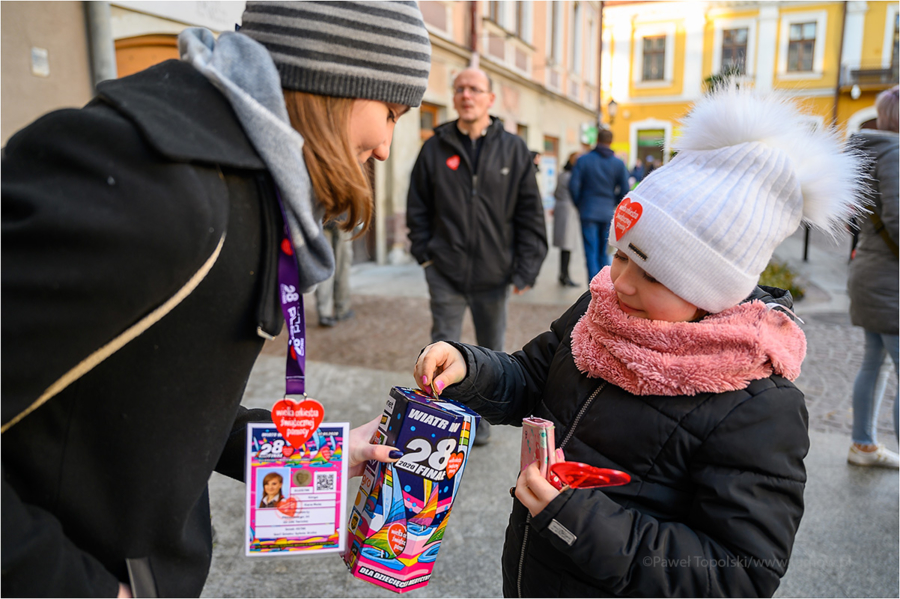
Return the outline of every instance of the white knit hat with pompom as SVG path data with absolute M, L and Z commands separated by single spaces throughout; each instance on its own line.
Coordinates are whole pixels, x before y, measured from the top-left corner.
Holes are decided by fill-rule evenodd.
M 683 299 L 713 314 L 738 304 L 751 293 L 776 247 L 797 229 L 802 220 L 833 233 L 861 209 L 863 158 L 843 145 L 835 131 L 810 128 L 808 119 L 786 97 L 730 87 L 719 90 L 697 102 L 683 122 L 682 132 L 673 145 L 678 155 L 647 177 L 618 205 L 610 231 L 609 243 L 626 254 L 645 271 Z

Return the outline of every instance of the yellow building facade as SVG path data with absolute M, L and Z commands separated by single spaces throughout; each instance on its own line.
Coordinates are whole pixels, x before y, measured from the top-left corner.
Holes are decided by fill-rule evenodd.
M 637 159 L 667 162 L 671 155 L 671 142 L 678 133 L 678 122 L 690 105 L 707 91 L 711 79 L 728 73 L 743 85 L 763 90 L 777 90 L 797 99 L 811 112 L 810 127 L 836 126 L 846 134 L 865 126 L 874 118 L 874 99 L 879 92 L 898 83 L 898 4 L 894 2 L 770 2 L 762 1 L 726 2 L 605 2 L 603 14 L 603 45 L 601 72 L 602 117 L 614 133 L 614 149 L 632 166 Z

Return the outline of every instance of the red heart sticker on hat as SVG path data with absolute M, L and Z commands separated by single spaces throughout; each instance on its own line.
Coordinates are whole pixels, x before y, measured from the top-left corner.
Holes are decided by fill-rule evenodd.
M 455 155 L 447 159 L 446 163 L 449 168 L 454 171 L 458 169 L 460 163 L 460 159 L 459 155 Z
M 272 413 L 272 418 L 276 427 L 286 441 L 295 448 L 300 448 L 312 435 L 322 422 L 324 415 L 324 408 L 319 402 L 309 399 L 299 402 L 285 398 L 273 404 Z
M 278 511 L 284 514 L 289 517 L 293 517 L 295 514 L 299 506 L 299 502 L 293 497 L 288 497 L 280 502 L 277 506 Z
M 407 540 L 407 532 L 405 526 L 401 523 L 398 522 L 391 525 L 388 529 L 388 542 L 391 550 L 394 555 L 400 555 L 406 546 Z
M 614 224 L 616 240 L 620 240 L 624 234 L 632 228 L 642 216 L 642 205 L 625 197 L 617 208 L 614 217 Z
M 452 478 L 458 471 L 462 465 L 464 458 L 463 452 L 456 453 L 452 453 L 449 458 L 447 462 L 446 469 L 446 473 L 448 478 Z

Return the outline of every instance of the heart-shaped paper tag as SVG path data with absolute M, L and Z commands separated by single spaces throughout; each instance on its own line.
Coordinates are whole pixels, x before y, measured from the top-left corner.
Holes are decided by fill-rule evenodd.
M 451 454 L 447 462 L 446 469 L 446 473 L 448 478 L 452 478 L 458 471 L 462 465 L 464 457 L 463 451 Z
M 401 554 L 404 549 L 407 542 L 407 532 L 405 527 L 402 523 L 398 522 L 391 525 L 388 529 L 388 543 L 392 552 L 396 556 Z
M 458 169 L 460 163 L 460 159 L 459 155 L 454 155 L 447 159 L 446 163 L 449 168 L 454 171 Z
M 284 514 L 289 517 L 293 517 L 300 506 L 299 502 L 293 497 L 288 497 L 280 502 L 277 507 L 278 511 Z
M 272 409 L 272 418 L 276 427 L 286 441 L 295 448 L 300 448 L 312 435 L 322 422 L 324 415 L 324 409 L 320 403 L 314 400 L 308 399 L 301 402 L 297 402 L 287 397 L 275 403 Z
M 614 221 L 616 240 L 620 240 L 624 234 L 632 228 L 642 216 L 642 205 L 627 198 L 625 198 L 618 206 L 615 212 Z

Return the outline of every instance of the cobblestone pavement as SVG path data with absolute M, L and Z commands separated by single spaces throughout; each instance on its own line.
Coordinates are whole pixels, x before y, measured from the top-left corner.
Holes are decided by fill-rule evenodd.
M 850 435 L 852 426 L 852 386 L 861 363 L 864 341 L 862 329 L 850 325 L 847 315 L 834 315 L 833 320 L 847 319 L 845 324 L 827 322 L 832 317 L 828 314 L 820 316 L 807 316 L 803 329 L 807 337 L 808 350 L 797 385 L 805 394 L 810 417 L 810 428 L 814 430 L 841 432 Z M 879 441 L 895 447 L 892 410 L 897 391 L 897 385 L 892 368 L 885 367 L 882 371 L 882 380 L 886 385 L 877 424 Z

